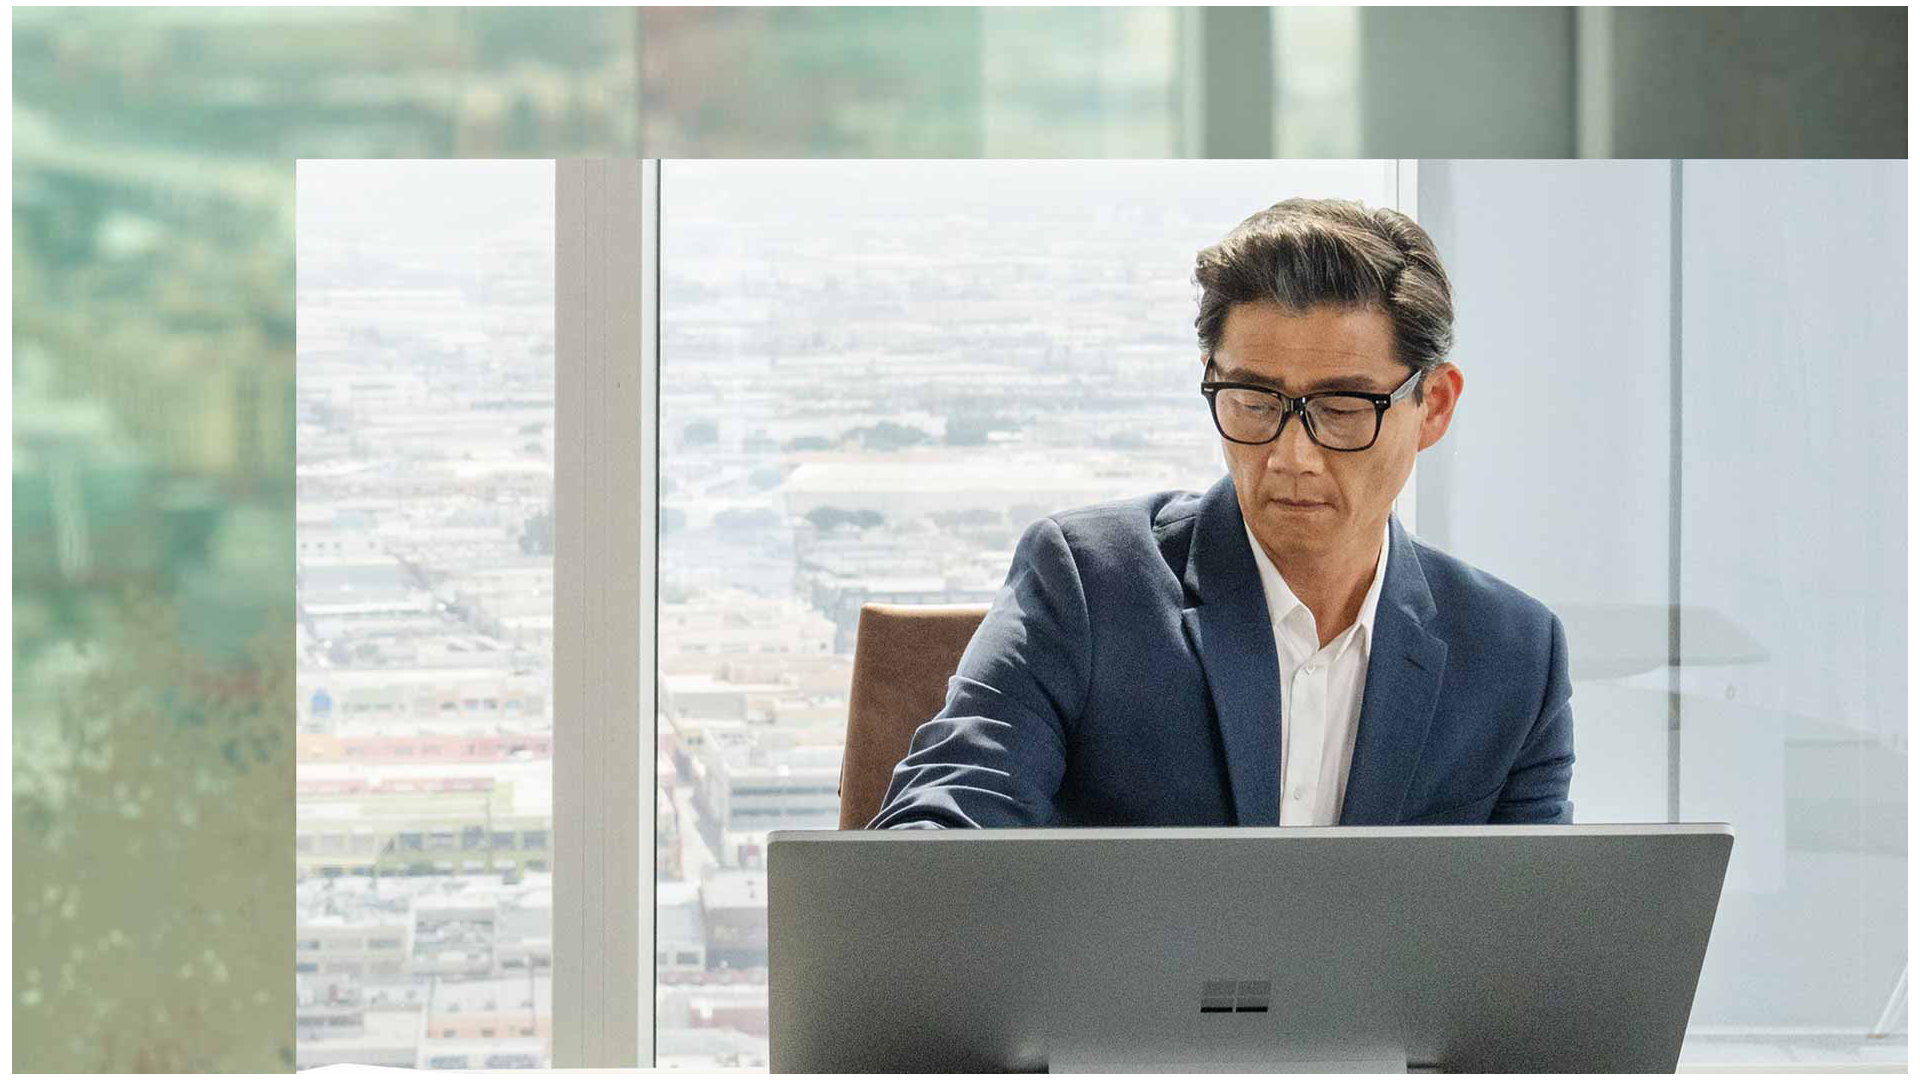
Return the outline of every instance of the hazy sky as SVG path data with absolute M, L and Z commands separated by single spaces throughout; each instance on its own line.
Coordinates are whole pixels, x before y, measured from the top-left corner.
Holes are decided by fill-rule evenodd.
M 462 246 L 553 233 L 555 163 L 547 160 L 304 160 L 296 164 L 296 225 L 298 242 L 351 247 L 433 247 Z
M 1172 219 L 1215 220 L 1222 233 L 1242 217 L 1291 195 L 1344 195 L 1377 190 L 1384 202 L 1392 191 L 1390 162 L 1043 161 L 939 160 L 745 161 L 668 160 L 661 168 L 667 202 L 697 217 L 738 214 L 740 190 L 769 192 L 748 216 L 763 220 L 849 213 L 866 216 L 1008 213 L 1029 200 L 1036 204 L 1114 200 L 1163 205 Z M 297 226 L 299 239 L 333 245 L 447 246 L 529 235 L 528 230 L 552 230 L 555 163 L 545 160 L 307 160 L 297 163 Z

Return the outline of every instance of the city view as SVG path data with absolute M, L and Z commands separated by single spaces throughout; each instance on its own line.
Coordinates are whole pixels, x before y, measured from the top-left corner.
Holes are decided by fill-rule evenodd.
M 661 1067 L 767 1065 L 765 842 L 773 829 L 833 827 L 857 614 L 863 602 L 987 603 L 998 588 L 1021 529 L 1057 509 L 1167 488 L 1204 488 L 1223 471 L 1197 385 L 1191 257 L 1248 213 L 1294 193 L 1340 194 L 1383 203 L 1391 177 L 1380 164 L 667 163 L 662 164 L 660 566 L 655 865 L 655 1055 Z M 354 198 L 356 162 L 302 174 L 299 315 L 299 1067 L 348 1061 L 434 1068 L 551 1065 L 553 263 L 551 164 L 491 162 L 492 176 L 388 181 L 378 203 Z
M 1330 194 L 1386 202 L 1387 172 L 1376 164 L 717 163 L 665 161 L 661 166 L 662 272 L 656 1042 L 659 1064 L 766 1065 L 766 842 L 772 829 L 833 828 L 858 612 L 863 603 L 986 603 L 995 596 L 1023 527 L 1058 509 L 1169 488 L 1202 489 L 1223 474 L 1218 444 L 1199 395 L 1192 256 L 1249 213 L 1293 194 Z
M 431 1068 L 539 1068 L 551 1065 L 551 655 L 553 348 L 552 164 L 548 163 L 303 163 L 299 196 L 297 551 L 297 1066 L 352 1063 Z

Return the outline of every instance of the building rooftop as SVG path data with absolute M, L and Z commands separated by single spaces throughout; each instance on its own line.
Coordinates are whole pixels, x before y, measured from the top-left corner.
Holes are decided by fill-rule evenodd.
M 767 875 L 764 871 L 746 870 L 720 871 L 700 884 L 700 890 L 703 907 L 708 910 L 732 908 L 765 908 L 767 904 Z
M 382 686 L 401 685 L 440 686 L 466 682 L 493 684 L 506 683 L 531 687 L 544 687 L 546 680 L 535 673 L 518 674 L 497 666 L 454 666 L 430 668 L 326 668 L 306 665 L 298 674 L 304 685 L 323 681 L 335 686 Z
M 785 695 L 795 692 L 795 686 L 781 682 L 768 682 L 754 683 L 726 681 L 702 674 L 665 674 L 660 677 L 661 683 L 668 693 L 678 695 L 709 694 L 727 694 Z
M 419 1040 L 421 1020 L 414 1010 L 368 1009 L 363 1014 L 364 1030 L 350 1035 L 300 1041 L 297 1046 L 297 1064 L 301 1067 L 354 1063 L 375 1058 L 384 1061 L 393 1055 L 403 1053 L 410 1058 Z
M 1061 491 L 1074 493 L 1108 482 L 1087 466 L 1050 457 L 1014 461 L 1003 455 L 968 459 L 892 458 L 803 462 L 780 485 L 784 493 L 817 493 L 850 490 L 890 492 L 952 491 L 982 489 L 1008 493 Z
M 552 1015 L 552 983 L 550 975 L 537 973 L 530 975 L 523 973 L 495 978 L 456 981 L 443 979 L 435 983 L 432 998 L 434 1016 L 474 1013 L 531 1010 L 540 1015 Z
M 553 805 L 552 761 L 481 761 L 426 764 L 396 764 L 361 762 L 302 762 L 296 766 L 296 782 L 323 780 L 369 780 L 385 786 L 397 782 L 443 779 L 490 779 L 502 786 L 510 784 L 513 802 L 505 812 L 517 817 L 550 818 Z M 365 795 L 302 799 L 297 816 L 301 824 L 366 820 L 370 824 L 384 824 L 402 809 L 411 814 L 427 812 L 461 818 L 479 812 L 484 801 L 495 797 L 488 789 L 460 791 L 401 791 L 397 789 Z M 405 800 L 404 804 L 380 804 L 390 795 Z M 474 853 L 442 853 L 443 857 L 472 857 Z

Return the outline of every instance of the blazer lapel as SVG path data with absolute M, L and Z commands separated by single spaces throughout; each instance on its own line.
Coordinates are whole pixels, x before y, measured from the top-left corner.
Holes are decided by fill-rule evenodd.
M 1231 480 L 1224 477 L 1204 496 L 1195 521 L 1184 582 L 1192 606 L 1182 608 L 1182 624 L 1199 660 L 1213 701 L 1238 825 L 1277 825 L 1280 763 L 1280 692 L 1277 654 L 1265 596 L 1248 542 Z
M 1340 825 L 1396 825 L 1414 772 L 1420 760 L 1433 719 L 1447 654 L 1446 643 L 1425 629 L 1435 607 L 1415 546 L 1395 517 L 1389 527 L 1391 547 L 1374 626 L 1366 678 L 1341 817 Z

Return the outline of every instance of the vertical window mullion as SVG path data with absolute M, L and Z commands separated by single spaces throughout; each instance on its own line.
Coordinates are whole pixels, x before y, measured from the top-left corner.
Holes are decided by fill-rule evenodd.
M 651 1064 L 651 1030 L 643 1040 L 638 940 L 651 937 L 652 893 L 642 899 L 639 842 L 652 816 L 651 777 L 641 771 L 641 727 L 653 724 L 643 711 L 643 628 L 651 625 L 652 573 L 643 567 L 644 473 L 655 465 L 641 454 L 649 402 L 642 401 L 644 254 L 640 161 L 569 161 L 559 163 L 558 319 L 573 332 L 555 335 L 562 394 L 557 405 L 557 477 L 571 515 L 557 533 L 569 539 L 556 550 L 555 635 L 557 774 L 579 786 L 556 783 L 556 924 L 579 929 L 555 940 L 556 1014 L 568 1009 L 555 1041 L 556 1068 L 609 1068 Z

